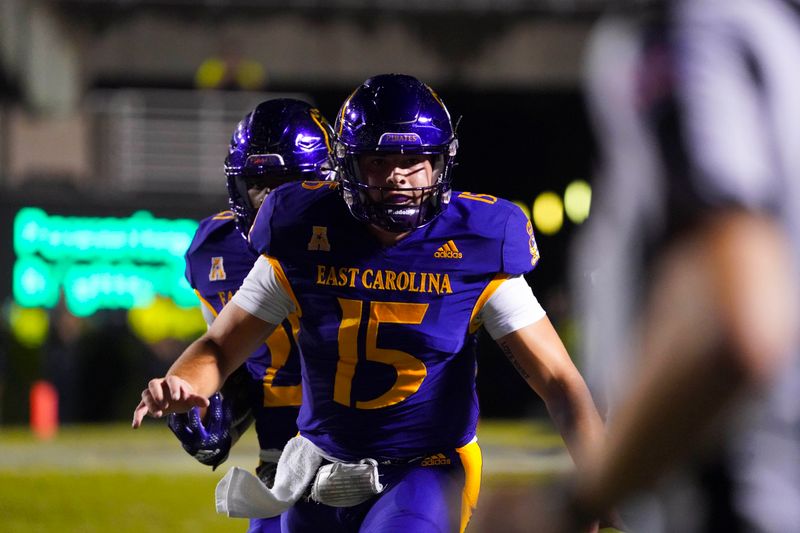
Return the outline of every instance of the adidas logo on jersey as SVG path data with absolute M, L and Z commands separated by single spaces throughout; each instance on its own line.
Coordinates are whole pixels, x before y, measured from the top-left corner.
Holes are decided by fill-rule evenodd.
M 451 464 L 451 460 L 448 457 L 441 453 L 438 453 L 431 456 L 427 457 L 421 462 L 421 466 L 440 466 L 447 465 Z
M 463 255 L 458 249 L 455 244 L 453 240 L 449 240 L 448 242 L 438 248 L 434 255 L 435 258 L 457 259 L 461 259 Z

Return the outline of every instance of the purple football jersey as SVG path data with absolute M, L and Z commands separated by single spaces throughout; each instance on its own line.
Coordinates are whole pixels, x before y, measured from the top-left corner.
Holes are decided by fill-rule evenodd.
M 449 208 L 429 225 L 414 231 L 394 246 L 383 247 L 367 227 L 351 216 L 339 194 L 338 184 L 329 182 L 295 182 L 274 190 L 263 206 L 250 233 L 251 245 L 269 258 L 296 303 L 300 320 L 299 342 L 303 356 L 303 402 L 298 423 L 301 433 L 333 456 L 348 460 L 366 457 L 381 459 L 410 458 L 465 445 L 473 438 L 479 413 L 475 388 L 477 312 L 503 279 L 531 271 L 539 258 L 530 222 L 516 205 L 489 195 L 454 192 Z
M 300 365 L 296 339 L 298 323 L 296 317 L 292 315 L 280 325 L 263 346 L 251 355 L 245 364 L 251 379 L 252 406 L 260 445 L 265 449 L 273 448 L 282 449 L 286 441 L 297 433 L 296 421 L 298 408 L 301 402 Z M 205 306 L 216 316 L 237 291 L 258 256 L 250 247 L 237 228 L 231 211 L 224 211 L 202 221 L 186 254 L 186 277 Z

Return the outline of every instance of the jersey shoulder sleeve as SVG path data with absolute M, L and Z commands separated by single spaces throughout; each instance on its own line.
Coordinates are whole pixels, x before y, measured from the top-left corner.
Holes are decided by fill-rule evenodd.
M 508 201 L 502 200 L 509 212 L 504 229 L 503 242 L 503 258 L 504 272 L 513 275 L 524 274 L 533 270 L 538 263 L 540 256 L 533 230 L 532 222 L 525 214 L 520 207 Z
M 531 272 L 538 262 L 539 254 L 531 222 L 519 206 L 507 200 L 486 194 L 478 194 L 467 192 L 454 192 L 454 202 L 458 208 L 464 212 L 469 222 L 470 230 L 476 234 L 480 234 L 499 244 L 499 271 L 511 275 L 519 275 Z
M 209 241 L 219 237 L 221 233 L 227 233 L 231 231 L 238 231 L 235 227 L 235 219 L 232 211 L 223 211 L 204 219 L 200 223 L 185 255 L 185 276 L 191 287 L 197 289 L 192 269 L 193 260 L 197 255 L 200 249 Z
M 270 192 L 259 210 L 249 236 L 251 247 L 260 254 L 264 254 L 276 257 L 280 255 L 281 246 L 277 240 L 278 236 L 288 239 L 293 236 L 297 228 L 303 226 L 311 218 L 311 214 L 318 216 L 321 210 L 325 210 L 332 200 L 339 201 L 338 183 L 326 181 L 297 181 L 284 184 Z

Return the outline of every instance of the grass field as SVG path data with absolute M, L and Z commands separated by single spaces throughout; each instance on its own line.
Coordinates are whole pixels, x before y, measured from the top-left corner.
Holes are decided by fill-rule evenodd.
M 124 425 L 64 427 L 52 441 L 38 441 L 24 428 L 0 428 L 0 531 L 5 533 L 72 532 L 156 532 L 182 533 L 245 532 L 247 521 L 216 515 L 214 508 L 214 486 L 230 466 L 254 467 L 258 447 L 252 432 L 244 437 L 225 464 L 216 473 L 197 463 L 183 451 L 163 423 L 150 422 L 136 432 Z M 479 435 L 484 455 L 484 493 L 511 487 L 528 487 L 543 483 L 570 465 L 560 439 L 545 423 L 488 421 L 481 424 Z

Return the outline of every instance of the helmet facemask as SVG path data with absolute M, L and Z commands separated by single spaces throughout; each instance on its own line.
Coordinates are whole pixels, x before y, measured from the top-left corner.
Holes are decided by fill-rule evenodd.
M 390 232 L 401 233 L 424 227 L 436 218 L 449 204 L 451 192 L 450 172 L 458 142 L 454 139 L 445 151 L 437 153 L 435 149 L 428 149 L 424 151 L 382 152 L 348 152 L 341 145 L 337 145 L 337 155 L 346 154 L 339 158 L 340 165 L 342 196 L 350 211 L 358 220 L 372 224 Z M 411 187 L 399 187 L 388 185 L 369 185 L 362 175 L 357 159 L 362 156 L 383 154 L 415 154 L 431 156 L 432 184 L 427 186 Z M 413 198 L 412 202 L 395 203 L 390 199 L 400 193 Z

